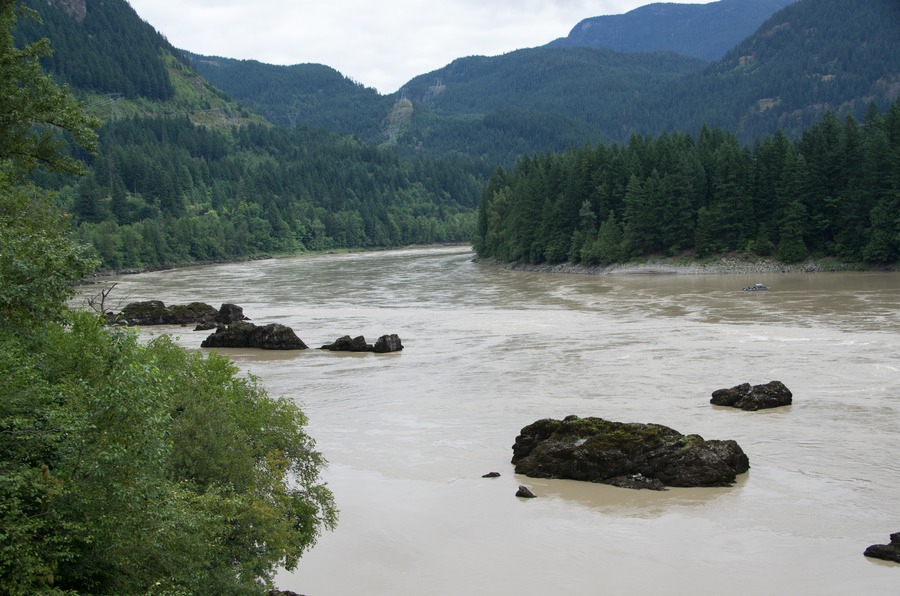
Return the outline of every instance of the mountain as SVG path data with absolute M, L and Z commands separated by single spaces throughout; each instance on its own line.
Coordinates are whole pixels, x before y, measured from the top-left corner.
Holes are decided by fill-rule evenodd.
M 617 139 L 621 134 L 621 123 L 629 118 L 630 107 L 639 98 L 656 94 L 658 89 L 674 84 L 682 77 L 703 67 L 702 61 L 673 54 L 624 54 L 608 50 L 585 48 L 534 48 L 512 52 L 496 57 L 471 57 L 458 59 L 442 69 L 414 78 L 402 90 L 412 104 L 412 114 L 407 127 L 398 140 L 399 145 L 413 146 L 426 153 L 439 149 L 468 153 L 481 159 L 510 163 L 523 153 L 558 150 L 603 139 Z
M 211 68 L 202 70 L 218 85 L 264 113 L 273 114 L 289 103 L 297 124 L 322 125 L 342 133 L 351 132 L 367 142 L 387 144 L 405 156 L 463 154 L 485 163 L 512 164 L 519 156 L 601 141 L 627 141 L 633 133 L 654 135 L 672 129 L 696 134 L 705 123 L 734 132 L 742 142 L 751 142 L 780 128 L 793 138 L 828 110 L 861 118 L 871 101 L 884 110 L 900 93 L 900 1 L 880 0 L 852 3 L 841 0 L 763 0 L 751 2 L 721 1 L 706 5 L 651 4 L 664 14 L 678 16 L 681 9 L 733 13 L 764 7 L 755 17 L 762 24 L 713 63 L 668 52 L 623 53 L 608 49 L 577 47 L 538 47 L 492 57 L 477 56 L 461 58 L 440 69 L 415 77 L 388 100 L 331 72 L 329 78 L 345 80 L 336 93 L 307 73 L 315 67 L 268 67 L 279 74 L 272 79 L 279 100 L 271 102 L 267 83 L 244 85 L 235 83 L 263 71 L 259 63 L 230 62 L 228 77 L 216 75 Z M 725 29 L 724 21 L 710 18 L 717 28 Z M 678 19 L 663 22 L 678 31 Z M 640 32 L 630 28 L 626 36 L 640 38 Z M 766 19 L 779 3 L 788 5 Z M 277 81 L 291 80 L 290 87 Z
M 83 155 L 90 172 L 82 178 L 42 175 L 39 184 L 57 191 L 60 207 L 71 216 L 78 239 L 93 246 L 105 269 L 153 268 L 302 251 L 468 241 L 473 229 L 475 208 L 488 169 L 467 159 L 402 159 L 394 152 L 364 143 L 356 137 L 307 126 L 277 127 L 209 83 L 191 65 L 191 60 L 140 19 L 125 0 L 29 0 L 23 4 L 39 13 L 41 21 L 18 18 L 14 35 L 18 46 L 47 36 L 56 52 L 41 64 L 102 120 L 97 155 Z M 346 82 L 324 67 L 316 70 L 333 84 L 322 95 L 331 95 Z M 376 102 L 384 99 L 351 83 L 349 88 Z
M 190 64 L 203 77 L 219 88 L 226 89 L 231 96 L 278 125 L 290 128 L 299 124 L 329 129 L 339 134 L 353 134 L 365 139 L 376 140 L 381 133 L 381 120 L 390 110 L 394 101 L 344 76 L 331 67 L 319 64 L 300 64 L 289 66 L 276 66 L 252 60 L 239 60 L 183 52 Z
M 623 52 L 652 52 L 669 51 L 710 61 L 720 60 L 725 53 L 753 33 L 768 17 L 796 0 L 722 0 L 705 4 L 653 3 L 620 15 L 609 15 L 584 19 L 573 28 L 567 37 L 554 40 L 546 47 L 582 47 L 605 48 Z
M 829 111 L 862 119 L 871 102 L 885 110 L 900 94 L 900 3 L 896 0 L 870 0 L 860 3 L 849 3 L 839 0 L 800 0 L 778 12 L 763 23 L 757 31 L 703 71 L 689 74 L 645 105 L 648 113 L 665 112 L 678 120 L 680 130 L 697 131 L 704 123 L 719 126 L 735 132 L 744 140 L 751 140 L 780 129 L 794 138 Z
M 793 137 L 829 110 L 862 118 L 871 101 L 884 110 L 900 93 L 900 3 L 896 0 L 868 0 L 863 3 L 848 3 L 842 0 L 798 0 L 772 15 L 752 34 L 714 63 L 693 62 L 672 53 L 625 53 L 589 48 L 534 48 L 491 58 L 463 58 L 436 72 L 414 79 L 404 88 L 420 109 L 445 117 L 473 119 L 506 108 L 561 117 L 580 124 L 598 140 L 626 141 L 632 133 L 656 134 L 670 130 L 697 133 L 705 123 L 734 132 L 742 141 L 752 141 L 780 128 Z M 429 92 L 429 83 L 439 79 L 442 85 Z
M 81 180 L 51 180 L 84 241 L 94 244 L 107 267 L 139 267 L 233 258 L 314 248 L 381 246 L 466 240 L 474 226 L 474 209 L 489 171 L 515 163 L 523 154 L 542 154 L 600 143 L 619 143 L 672 130 L 697 135 L 706 124 L 730 131 L 740 142 L 753 142 L 780 129 L 793 139 L 828 110 L 862 119 L 870 103 L 884 110 L 900 95 L 900 2 L 876 0 L 850 4 L 843 0 L 800 0 L 783 8 L 718 61 L 711 63 L 669 52 L 627 53 L 598 48 L 532 48 L 494 57 L 467 57 L 411 80 L 398 94 L 383 97 L 323 65 L 280 66 L 190 55 L 174 49 L 122 0 L 29 0 L 46 22 L 40 27 L 22 20 L 17 35 L 25 40 L 48 34 L 58 51 L 45 65 L 107 122 L 100 131 L 101 153 L 88 159 L 92 174 Z M 223 87 L 221 92 L 196 71 L 195 64 Z M 264 120 L 250 105 L 282 125 L 277 127 Z M 229 94 L 243 97 L 240 105 Z
M 609 104 L 623 104 L 704 66 L 701 60 L 674 55 L 632 55 L 590 48 L 536 48 L 508 53 L 497 57 L 470 57 L 458 59 L 441 69 L 414 78 L 395 96 L 381 96 L 322 65 L 273 66 L 253 61 L 226 59 L 185 53 L 194 67 L 207 79 L 280 125 L 318 126 L 343 134 L 354 134 L 366 142 L 391 145 L 405 155 L 424 154 L 436 156 L 461 152 L 490 163 L 512 163 L 522 154 L 536 149 L 559 150 L 598 138 L 609 123 Z
M 94 0 L 26 0 L 23 4 L 36 12 L 40 19 L 20 18 L 15 29 L 15 38 L 18 45 L 45 37 L 51 39 L 52 55 L 41 60 L 42 67 L 59 81 L 68 85 L 76 96 L 85 103 L 88 111 L 106 121 L 129 117 L 176 114 L 189 116 L 196 123 L 220 129 L 251 123 L 264 123 L 264 118 L 250 112 L 202 78 L 188 64 L 184 56 L 150 25 L 142 20 L 127 2 L 120 0 L 101 2 Z
M 492 145 L 498 148 L 488 154 L 502 161 L 501 147 L 513 139 L 518 149 L 531 142 L 529 153 L 539 153 L 573 141 L 580 133 L 586 142 L 628 140 L 633 133 L 653 135 L 674 130 L 697 134 L 705 124 L 734 132 L 742 142 L 750 142 L 781 129 L 794 138 L 829 110 L 862 118 L 871 101 L 884 110 L 900 95 L 900 3 L 895 0 L 872 0 L 854 5 L 841 0 L 798 0 L 772 15 L 753 33 L 716 62 L 708 63 L 669 53 L 624 53 L 592 48 L 534 48 L 489 58 L 462 58 L 435 72 L 415 78 L 403 89 L 413 101 L 410 134 L 404 141 L 426 151 L 435 146 L 481 154 Z M 541 135 L 510 137 L 508 129 L 492 130 L 487 124 L 513 110 L 520 116 L 517 123 L 558 121 L 557 136 L 548 125 L 540 129 Z M 448 143 L 448 133 L 460 135 L 468 128 L 469 134 Z

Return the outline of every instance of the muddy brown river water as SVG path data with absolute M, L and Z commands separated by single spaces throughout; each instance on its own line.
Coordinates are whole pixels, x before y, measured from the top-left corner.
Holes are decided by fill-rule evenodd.
M 900 566 L 864 558 L 863 549 L 900 529 L 900 273 L 846 273 L 735 275 L 623 275 L 589 276 L 509 271 L 475 263 L 467 247 L 451 247 L 340 255 L 324 255 L 202 267 L 119 277 L 111 299 L 125 302 L 158 298 L 170 305 L 195 301 L 239 304 L 254 322 L 289 324 L 312 349 L 342 336 L 399 334 L 406 349 L 397 354 L 339 354 L 314 349 L 298 352 L 227 350 L 242 369 L 260 377 L 270 393 L 297 399 L 310 419 L 308 430 L 330 463 L 324 475 L 342 512 L 337 530 L 324 535 L 295 571 L 279 574 L 278 586 L 311 596 L 388 595 L 592 595 L 601 594 L 732 595 L 900 595 Z M 516 476 L 509 461 L 517 431 L 537 419 L 572 414 L 629 422 L 655 422 L 709 439 L 735 439 L 749 456 L 751 468 L 732 488 L 637 491 L 570 481 L 546 481 Z M 710 406 L 711 391 L 745 382 L 761 383 L 781 379 L 794 394 L 793 406 L 758 413 Z M 196 349 L 208 333 L 170 327 L 144 329 L 143 334 L 173 333 L 182 345 Z M 524 501 L 514 496 L 519 483 L 529 486 L 538 498 Z M 770 286 L 769 292 L 740 292 L 757 281 Z M 480 477 L 494 470 L 502 475 L 494 480 Z

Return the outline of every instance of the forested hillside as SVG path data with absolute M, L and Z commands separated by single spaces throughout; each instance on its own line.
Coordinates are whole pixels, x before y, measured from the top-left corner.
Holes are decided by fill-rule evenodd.
M 830 112 L 793 142 L 780 132 L 750 145 L 741 145 L 733 133 L 705 127 L 696 138 L 683 133 L 665 133 L 657 137 L 633 136 L 627 145 L 601 145 L 522 159 L 512 172 L 498 170 L 489 183 L 479 207 L 477 231 L 473 243 L 478 256 L 510 262 L 606 264 L 655 255 L 691 255 L 702 258 L 735 250 L 788 262 L 830 257 L 846 262 L 893 263 L 900 257 L 900 100 L 882 115 L 873 103 L 861 125 L 851 115 L 842 120 Z
M 743 140 L 749 141 L 779 129 L 794 138 L 829 111 L 862 119 L 872 100 L 884 111 L 900 94 L 900 3 L 895 0 L 871 0 L 861 3 L 849 3 L 838 0 L 799 0 L 767 20 L 756 33 L 729 52 L 722 60 L 699 73 L 692 73 L 668 90 L 667 96 L 657 96 L 644 107 L 648 115 L 664 110 L 677 112 L 680 130 L 696 131 L 705 124 L 719 126 L 735 133 Z M 702 105 L 702 109 L 693 109 L 690 105 Z M 699 100 L 704 97 L 710 100 L 704 103 Z
M 137 15 L 124 0 L 49 3 L 30 1 L 26 3 L 39 10 L 43 22 L 21 19 L 15 35 L 20 44 L 48 35 L 56 53 L 41 62 L 59 81 L 66 81 L 104 123 L 99 130 L 99 150 L 95 155 L 81 154 L 91 173 L 80 179 L 42 174 L 41 183 L 58 191 L 61 207 L 72 216 L 78 236 L 96 249 L 104 269 L 147 268 L 337 248 L 386 247 L 425 243 L 468 241 L 474 227 L 474 209 L 491 166 L 466 159 L 401 159 L 396 153 L 375 148 L 349 135 L 339 135 L 306 126 L 277 128 L 214 88 L 194 71 L 187 60 Z M 343 84 L 332 77 L 329 90 Z
M 622 54 L 606 50 L 575 48 L 523 50 L 492 58 L 463 58 L 434 73 L 415 78 L 405 88 L 418 109 L 449 119 L 478 118 L 504 108 L 560 117 L 579 123 L 593 134 L 593 141 L 627 141 L 633 133 L 656 135 L 666 130 L 696 134 L 704 124 L 734 132 L 743 143 L 781 130 L 793 138 L 829 110 L 861 119 L 872 100 L 884 111 L 900 94 L 900 3 L 895 0 L 872 0 L 862 3 L 848 3 L 841 0 L 799 0 L 773 15 L 751 36 L 725 55 L 721 61 L 704 66 L 670 54 Z M 431 146 L 427 128 L 414 139 L 426 147 Z M 550 150 L 553 139 L 547 139 L 531 153 Z
M 719 60 L 729 50 L 755 32 L 760 25 L 777 11 L 796 0 L 720 0 L 703 4 L 654 3 L 639 7 L 621 15 L 610 15 L 587 18 L 576 25 L 567 36 L 549 43 L 547 47 L 582 47 L 605 48 L 623 52 L 672 52 L 709 61 Z
M 308 126 L 327 129 L 342 135 L 352 134 L 370 143 L 376 144 L 384 140 L 385 121 L 394 102 L 390 97 L 380 95 L 374 90 L 348 79 L 332 68 L 318 64 L 301 64 L 290 66 L 276 66 L 255 61 L 196 55 L 185 52 L 192 66 L 207 80 L 219 88 L 226 89 L 231 96 L 267 118 L 271 122 L 283 127 Z
M 42 66 L 58 80 L 74 88 L 101 94 L 119 94 L 130 99 L 143 98 L 162 101 L 173 98 L 175 92 L 164 61 L 164 54 L 180 54 L 165 39 L 148 24 L 141 20 L 129 4 L 123 1 L 102 2 L 83 0 L 70 2 L 29 0 L 23 3 L 39 12 L 42 23 L 29 19 L 21 19 L 17 24 L 16 37 L 20 43 L 24 40 L 33 41 L 46 36 L 52 40 L 53 53 L 42 60 Z
M 441 69 L 412 79 L 403 90 L 415 106 L 409 126 L 397 142 L 402 146 L 416 146 L 421 151 L 437 153 L 443 151 L 466 152 L 491 163 L 513 163 L 516 157 L 531 150 L 558 150 L 605 137 L 631 119 L 629 115 L 635 101 L 677 81 L 679 77 L 703 67 L 700 60 L 669 54 L 624 54 L 608 50 L 584 48 L 537 48 L 512 52 L 496 58 L 476 57 L 462 58 Z
M 329 133 L 306 128 L 285 129 L 256 125 L 245 126 L 228 134 L 193 125 L 187 118 L 135 118 L 108 123 L 100 130 L 100 153 L 91 160 L 92 173 L 61 191 L 62 203 L 78 223 L 77 234 L 97 249 L 105 267 L 116 269 L 237 259 L 258 255 L 353 247 L 385 247 L 424 243 L 469 241 L 481 184 L 467 164 L 424 161 L 401 161 L 397 155 L 350 138 L 339 139 Z

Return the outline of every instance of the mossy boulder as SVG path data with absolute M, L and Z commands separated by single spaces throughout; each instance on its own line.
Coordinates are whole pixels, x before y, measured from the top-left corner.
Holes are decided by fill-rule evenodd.
M 516 473 L 538 478 L 553 478 L 579 480 L 625 487 L 661 490 L 667 487 L 729 486 L 734 483 L 737 475 L 749 470 L 749 459 L 734 440 L 706 440 L 698 435 L 684 435 L 668 427 L 657 424 L 611 422 L 602 418 L 569 416 L 563 420 L 543 419 L 522 428 L 513 445 L 513 459 Z

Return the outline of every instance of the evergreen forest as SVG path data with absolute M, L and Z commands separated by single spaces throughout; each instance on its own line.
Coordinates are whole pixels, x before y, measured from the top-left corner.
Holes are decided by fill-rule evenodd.
M 89 175 L 60 188 L 60 202 L 76 223 L 78 238 L 95 247 L 105 269 L 133 269 L 342 248 L 369 248 L 469 241 L 474 225 L 474 209 L 479 198 L 484 173 L 468 161 L 401 160 L 395 153 L 368 145 L 351 137 L 341 138 L 319 129 L 286 129 L 254 124 L 222 132 L 198 126 L 185 117 L 135 117 L 106 123 L 100 130 L 98 155 L 86 157 L 92 169 Z
M 780 131 L 751 145 L 742 145 L 734 134 L 705 126 L 696 137 L 683 133 L 664 133 L 654 138 L 635 134 L 626 145 L 601 145 L 521 158 L 513 171 L 497 170 L 487 185 L 478 210 L 477 230 L 472 242 L 479 257 L 509 262 L 546 263 L 571 262 L 597 266 L 649 256 L 692 255 L 699 259 L 735 251 L 792 263 L 812 257 L 875 264 L 894 263 L 900 256 L 900 102 L 895 102 L 883 115 L 873 103 L 862 123 L 850 115 L 842 119 L 830 112 L 793 142 Z

